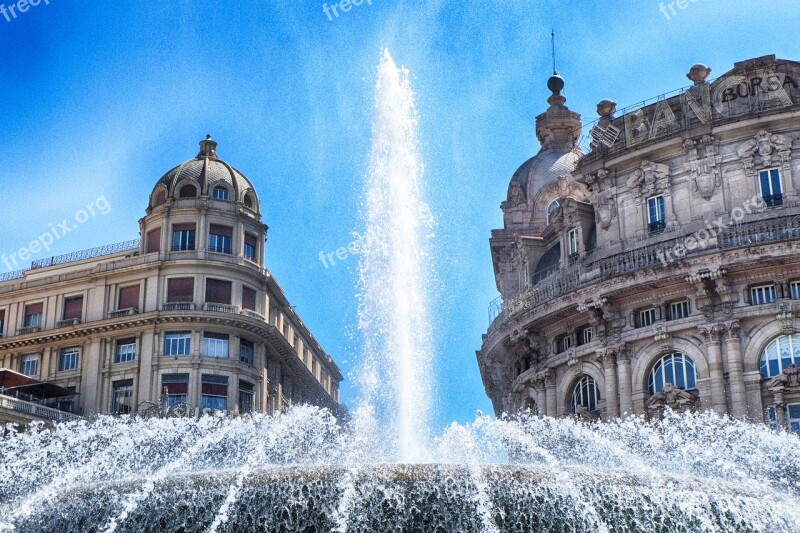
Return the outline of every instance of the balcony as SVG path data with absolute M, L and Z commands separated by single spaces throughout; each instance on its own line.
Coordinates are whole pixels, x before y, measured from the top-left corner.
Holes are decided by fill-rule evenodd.
M 0 421 L 7 419 L 13 419 L 19 421 L 47 420 L 55 422 L 64 422 L 80 420 L 80 416 L 71 413 L 48 407 L 29 401 L 21 400 L 4 394 L 0 394 Z
M 194 303 L 186 302 L 181 302 L 177 303 L 168 303 L 161 306 L 161 311 L 190 311 L 195 309 Z
M 241 312 L 242 315 L 262 321 L 266 321 L 266 320 L 264 316 L 252 310 L 246 309 L 242 309 Z
M 224 304 L 210 303 L 206 303 L 202 305 L 204 311 L 220 313 L 234 314 L 238 314 L 238 308 L 234 306 Z
M 764 196 L 763 199 L 768 209 L 769 208 L 779 207 L 783 206 L 783 194 L 776 194 L 774 195 Z
M 17 334 L 20 335 L 25 335 L 35 333 L 37 333 L 41 331 L 41 326 L 27 326 L 22 328 L 18 329 Z
M 0 369 L 0 425 L 5 422 L 20 423 L 24 424 L 38 420 L 45 420 L 57 422 L 63 422 L 81 419 L 78 415 L 71 412 L 74 407 L 77 394 L 72 390 L 47 382 L 40 381 L 7 369 Z
M 108 317 L 110 319 L 122 318 L 136 314 L 139 312 L 138 308 L 126 308 L 128 309 L 123 309 L 115 311 L 109 312 Z
M 666 225 L 665 221 L 661 220 L 659 221 L 650 222 L 648 225 L 649 234 L 652 235 L 663 233 L 666 229 Z
M 67 319 L 56 322 L 55 328 L 61 328 L 71 327 L 81 323 L 81 320 L 76 318 L 72 318 L 74 319 Z

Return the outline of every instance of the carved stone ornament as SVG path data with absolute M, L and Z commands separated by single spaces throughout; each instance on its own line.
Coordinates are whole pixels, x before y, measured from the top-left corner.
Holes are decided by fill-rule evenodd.
M 671 384 L 667 383 L 662 391 L 652 395 L 647 401 L 647 407 L 649 411 L 662 412 L 667 409 L 677 412 L 683 412 L 696 409 L 698 402 L 698 397 L 689 392 L 675 387 Z
M 501 209 L 506 210 L 518 208 L 522 206 L 527 206 L 527 202 L 525 197 L 525 193 L 519 183 L 516 180 L 511 182 L 508 193 L 508 199 L 501 204 Z
M 570 175 L 562 175 L 556 178 L 556 192 L 559 198 L 572 198 L 580 202 L 587 203 L 589 202 L 589 190 L 582 184 L 577 182 Z
M 755 166 L 762 167 L 773 165 L 777 162 L 785 163 L 789 163 L 792 147 L 792 139 L 786 135 L 778 134 L 771 134 L 765 130 L 761 130 L 757 135 L 741 144 L 737 149 L 737 153 L 741 159 L 745 169 L 752 170 Z
M 651 196 L 657 193 L 669 194 L 670 190 L 670 182 L 671 170 L 669 166 L 665 164 L 656 163 L 649 161 L 644 161 L 640 167 L 631 174 L 626 183 L 627 187 L 638 191 L 641 196 Z
M 684 164 L 692 179 L 692 190 L 706 200 L 710 200 L 716 188 L 721 185 L 721 175 L 717 164 L 721 158 L 718 155 L 704 158 L 691 160 Z
M 614 219 L 617 215 L 617 206 L 613 195 L 606 192 L 601 192 L 594 196 L 593 201 L 595 212 L 596 223 L 603 231 L 608 231 Z
M 786 392 L 800 388 L 800 369 L 797 368 L 795 364 L 791 364 L 779 375 L 767 382 L 766 387 L 774 393 L 779 391 Z

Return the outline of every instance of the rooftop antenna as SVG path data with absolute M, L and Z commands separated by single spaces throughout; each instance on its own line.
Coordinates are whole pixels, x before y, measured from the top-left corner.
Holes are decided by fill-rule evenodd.
M 556 65 L 555 44 L 555 35 L 554 30 L 551 29 L 551 39 L 552 49 L 553 71 L 553 75 L 557 75 Z

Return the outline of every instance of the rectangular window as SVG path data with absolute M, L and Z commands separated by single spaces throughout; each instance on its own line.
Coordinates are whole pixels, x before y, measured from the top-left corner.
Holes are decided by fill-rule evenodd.
M 232 283 L 229 281 L 214 279 L 206 279 L 206 296 L 205 301 L 208 303 L 215 303 L 227 305 L 231 305 L 232 293 Z
M 562 338 L 560 344 L 560 349 L 562 352 L 568 350 L 572 347 L 572 339 L 571 335 L 567 335 Z
M 133 380 L 131 379 L 113 382 L 112 407 L 111 410 L 113 414 L 128 414 L 132 412 L 133 394 Z
M 783 204 L 781 178 L 779 169 L 770 169 L 768 170 L 763 170 L 759 172 L 759 186 L 761 195 L 768 207 L 777 207 Z
M 168 407 L 183 403 L 187 403 L 188 396 L 189 374 L 166 374 L 162 375 L 162 393 L 166 398 Z
M 65 348 L 60 350 L 58 370 L 61 371 L 68 371 L 75 370 L 78 368 L 79 348 Z
M 161 240 L 161 228 L 157 228 L 148 232 L 147 234 L 146 253 L 153 253 L 160 252 Z
M 665 210 L 664 197 L 660 195 L 653 197 L 647 199 L 648 207 L 648 224 L 650 233 L 657 233 L 663 231 L 665 228 Z
M 800 299 L 800 281 L 794 281 L 790 283 L 791 299 Z M 2 311 L 0 311 L 0 321 L 2 321 Z M 2 328 L 0 328 L 0 334 L 2 334 Z
M 244 258 L 250 261 L 257 262 L 257 237 L 253 235 L 249 234 L 245 234 L 244 241 Z
M 193 295 L 194 287 L 194 278 L 170 278 L 167 283 L 167 302 L 171 303 L 192 302 L 194 299 Z
M 42 323 L 43 303 L 37 303 L 25 306 L 24 327 L 41 327 Z
M 28 355 L 23 355 L 20 360 L 20 373 L 21 373 L 27 376 L 34 376 L 38 374 L 38 368 L 39 354 L 30 354 Z
M 592 327 L 587 327 L 582 330 L 582 334 L 583 344 L 587 344 L 592 342 L 594 333 L 594 328 Z
M 67 298 L 64 300 L 63 319 L 66 320 L 81 319 L 83 311 L 83 296 L 79 296 L 75 297 Z
M 203 355 L 211 357 L 225 358 L 229 358 L 229 335 L 212 333 L 205 333 L 203 339 Z
M 115 359 L 115 363 L 122 363 L 134 361 L 136 354 L 136 339 L 133 338 L 118 340 L 116 344 Z
M 578 240 L 577 229 L 571 229 L 568 234 L 568 245 L 569 255 L 572 256 L 578 254 L 579 250 L 578 245 Z
M 232 237 L 233 229 L 229 227 L 212 224 L 211 223 L 209 233 L 209 251 L 217 253 L 232 254 Z
M 655 323 L 656 319 L 656 309 L 648 309 L 640 311 L 639 316 L 639 327 L 644 327 L 649 326 Z
M 191 351 L 191 333 L 185 332 L 180 333 L 167 333 L 165 336 L 165 340 L 164 355 L 169 356 L 183 356 L 190 355 Z
M 254 343 L 246 339 L 240 339 L 240 361 L 244 363 L 252 365 L 254 361 Z
M 768 426 L 773 429 L 779 429 L 777 421 L 777 411 L 775 406 L 770 406 L 765 409 L 765 420 Z
M 671 303 L 669 307 L 669 320 L 674 320 L 688 317 L 690 313 L 689 303 L 688 299 L 683 301 Z
M 118 303 L 118 309 L 138 309 L 139 305 L 140 285 L 136 285 L 132 286 L 119 288 Z
M 195 224 L 174 224 L 173 228 L 172 251 L 186 251 L 195 250 Z
M 253 411 L 254 384 L 240 380 L 239 383 L 239 409 L 240 413 L 249 413 Z
M 227 410 L 228 381 L 228 377 L 204 374 L 203 373 L 201 386 L 202 386 L 201 409 Z
M 248 287 L 244 286 L 242 289 L 242 308 L 249 310 L 256 311 L 256 291 Z
M 787 419 L 787 423 L 789 431 L 796 433 L 800 433 L 800 403 L 787 404 L 787 411 L 788 415 Z
M 0 338 L 2 338 L 4 334 L 5 311 L 6 310 L 0 310 Z
M 773 284 L 758 286 L 751 288 L 751 305 L 757 305 L 766 304 L 775 301 L 776 297 L 776 292 L 774 283 Z

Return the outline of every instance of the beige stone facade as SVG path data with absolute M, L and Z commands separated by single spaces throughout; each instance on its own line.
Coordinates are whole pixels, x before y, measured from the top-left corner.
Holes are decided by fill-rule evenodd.
M 157 184 L 147 201 L 147 214 L 140 222 L 141 240 L 35 263 L 29 271 L 6 274 L 0 279 L 0 367 L 70 391 L 76 395 L 55 401 L 52 406 L 82 414 L 135 412 L 144 401 L 164 406 L 183 404 L 194 413 L 205 408 L 231 412 L 260 411 L 274 413 L 293 403 L 306 402 L 339 411 L 339 385 L 343 378 L 333 359 L 324 351 L 287 300 L 283 292 L 263 262 L 267 228 L 262 222 L 259 199 L 249 180 L 217 156 L 215 142 L 209 138 L 201 143 L 199 155 L 167 173 Z M 1 392 L 14 397 L 14 389 Z
M 796 316 L 800 297 L 800 63 L 767 56 L 737 63 L 734 68 L 710 82 L 710 68 L 696 64 L 687 75 L 694 84 L 685 90 L 616 116 L 616 103 L 605 99 L 598 104 L 599 120 L 590 125 L 591 150 L 583 154 L 576 144 L 581 132 L 580 117 L 566 108 L 560 77 L 551 78 L 550 108 L 537 118 L 537 134 L 543 149 L 514 175 L 503 205 L 504 229 L 493 230 L 490 242 L 497 285 L 501 295 L 478 357 L 485 387 L 498 414 L 528 407 L 543 415 L 611 418 L 629 414 L 654 415 L 664 409 L 712 409 L 719 413 L 800 429 L 800 386 L 795 364 L 800 364 L 800 338 Z

